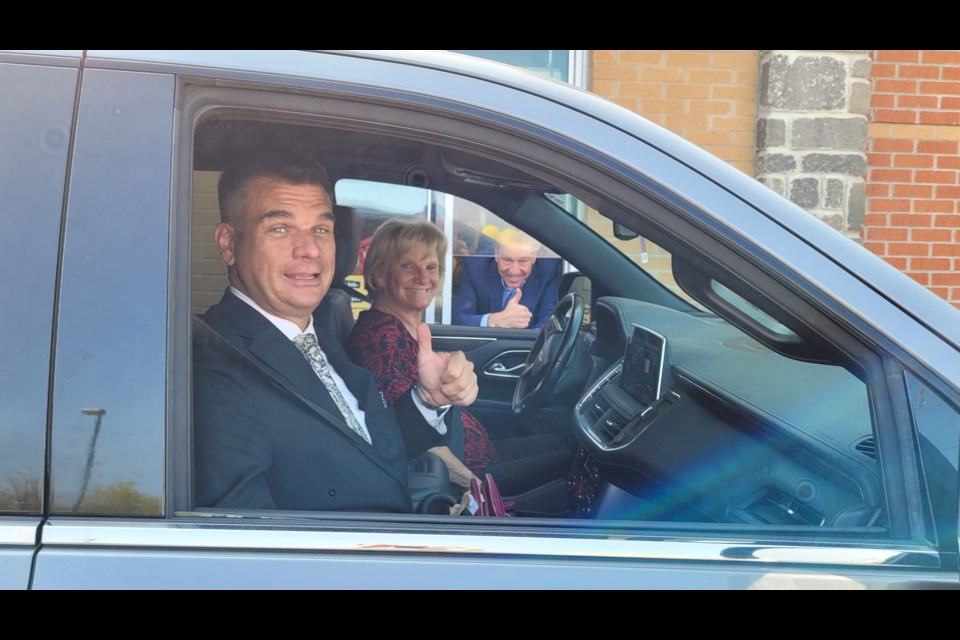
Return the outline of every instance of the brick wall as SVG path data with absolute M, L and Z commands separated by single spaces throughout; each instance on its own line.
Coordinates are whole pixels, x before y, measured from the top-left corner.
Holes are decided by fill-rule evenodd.
M 754 175 L 756 151 L 756 122 L 758 50 L 709 51 L 705 50 L 596 50 L 592 52 L 589 74 L 591 91 L 643 116 L 698 145 L 750 175 Z M 621 241 L 613 237 L 611 223 L 594 211 L 590 211 L 586 223 L 679 295 L 687 298 L 673 279 L 670 254 L 648 241 Z
M 664 51 L 648 50 L 597 50 L 592 53 L 590 71 L 590 90 L 631 110 L 699 145 L 752 176 L 754 169 L 758 54 L 756 50 L 717 51 L 691 50 Z
M 867 190 L 868 208 L 863 234 L 865 245 L 890 263 L 956 306 L 960 306 L 960 132 L 960 51 L 930 50 L 879 50 L 874 52 L 874 64 L 872 70 L 873 92 L 871 100 L 872 120 L 869 129 Z
M 214 229 L 220 220 L 217 192 L 219 172 L 201 171 L 194 171 L 193 178 L 192 205 L 193 218 L 192 229 L 191 302 L 193 313 L 202 313 L 210 306 L 219 301 L 227 284 L 226 267 L 220 256 L 214 238 Z

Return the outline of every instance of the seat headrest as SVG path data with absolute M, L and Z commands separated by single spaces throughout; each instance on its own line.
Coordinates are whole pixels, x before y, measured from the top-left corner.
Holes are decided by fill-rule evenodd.
M 348 275 L 352 274 L 356 267 L 358 262 L 361 229 L 360 216 L 357 210 L 351 207 L 334 205 L 335 224 L 334 231 L 336 247 L 336 255 L 335 270 L 333 282 L 335 286 L 343 282 Z

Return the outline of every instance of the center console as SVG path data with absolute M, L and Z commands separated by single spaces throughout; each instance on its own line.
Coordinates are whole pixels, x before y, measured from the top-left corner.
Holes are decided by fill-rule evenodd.
M 580 432 L 586 440 L 578 455 L 577 466 L 569 482 L 577 517 L 591 517 L 601 496 L 604 485 L 596 456 L 628 447 L 651 423 L 670 409 L 679 397 L 669 390 L 669 376 L 668 345 L 665 337 L 645 327 L 634 324 L 623 357 L 602 375 L 575 407 L 575 418 Z

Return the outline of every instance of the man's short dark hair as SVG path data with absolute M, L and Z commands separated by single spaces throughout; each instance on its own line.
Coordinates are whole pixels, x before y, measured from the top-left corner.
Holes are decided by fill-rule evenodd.
M 257 178 L 275 179 L 293 185 L 315 185 L 324 189 L 333 204 L 334 194 L 329 177 L 324 166 L 311 157 L 296 153 L 262 152 L 243 159 L 228 167 L 221 175 L 218 186 L 218 197 L 222 222 L 231 222 L 246 197 L 246 188 L 251 180 Z

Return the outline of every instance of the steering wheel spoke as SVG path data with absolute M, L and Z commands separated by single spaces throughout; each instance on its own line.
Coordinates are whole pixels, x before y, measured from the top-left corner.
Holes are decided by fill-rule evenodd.
M 547 403 L 554 391 L 564 369 L 568 363 L 576 345 L 578 333 L 583 321 L 585 310 L 584 300 L 577 294 L 571 293 L 561 299 L 554 311 L 544 324 L 526 360 L 517 382 L 513 400 L 513 411 L 518 414 L 536 411 Z
M 551 337 L 556 334 L 563 332 L 563 326 L 555 314 L 552 314 L 545 323 L 544 326 L 545 336 Z

